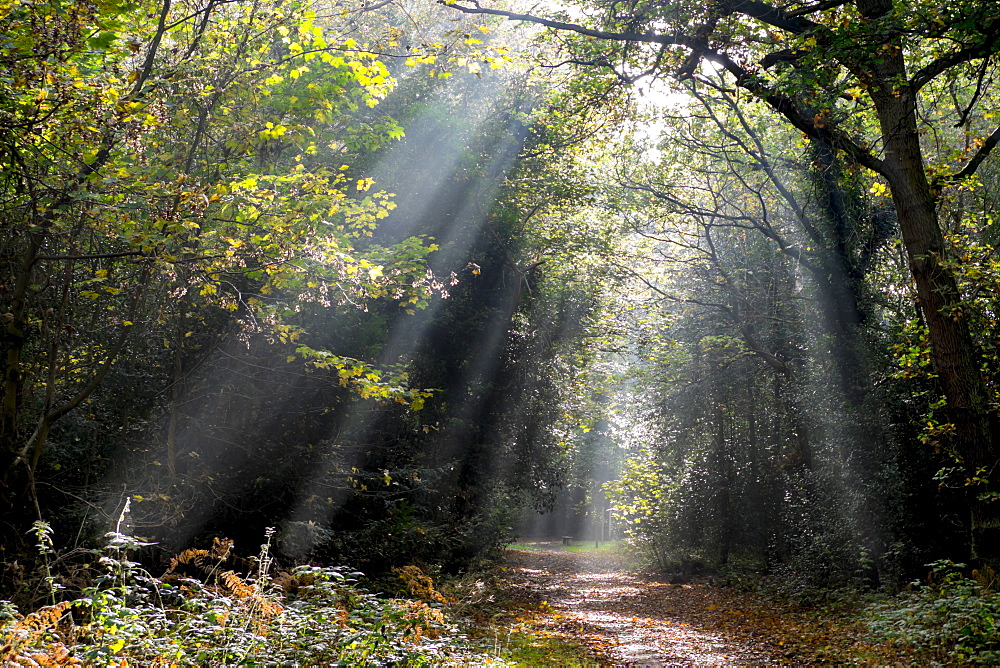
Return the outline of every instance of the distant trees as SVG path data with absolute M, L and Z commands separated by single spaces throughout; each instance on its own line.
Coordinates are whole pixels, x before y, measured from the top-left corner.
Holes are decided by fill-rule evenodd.
M 620 202 L 630 226 L 649 248 L 635 280 L 648 294 L 648 308 L 664 311 L 666 343 L 635 348 L 636 364 L 646 368 L 642 394 L 648 412 L 662 412 L 652 438 L 646 440 L 615 489 L 628 528 L 665 565 L 695 554 L 718 563 L 792 569 L 815 585 L 851 581 L 865 562 L 892 578 L 880 560 L 892 538 L 884 517 L 886 507 L 900 502 L 894 491 L 875 487 L 880 476 L 896 476 L 890 414 L 882 401 L 869 395 L 873 381 L 883 375 L 888 351 L 878 349 L 861 321 L 899 317 L 871 299 L 870 270 L 899 271 L 885 233 L 874 226 L 880 213 L 871 199 L 845 178 L 835 183 L 856 224 L 855 234 L 838 248 L 836 222 L 828 215 L 826 187 L 809 155 L 787 148 L 787 137 L 752 110 L 733 109 L 726 102 L 695 94 L 687 107 L 662 119 L 667 123 L 653 163 L 639 140 L 636 156 L 620 169 L 624 194 Z M 854 266 L 855 282 L 829 266 Z

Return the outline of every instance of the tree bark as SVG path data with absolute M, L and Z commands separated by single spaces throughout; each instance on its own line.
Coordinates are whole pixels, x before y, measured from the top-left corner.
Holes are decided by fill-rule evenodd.
M 996 464 L 996 419 L 990 411 L 990 393 L 982 374 L 980 361 L 967 320 L 963 312 L 961 296 L 955 277 L 942 263 L 945 250 L 945 241 L 938 219 L 935 199 L 926 172 L 917 127 L 916 93 L 906 83 L 906 65 L 901 42 L 898 38 L 889 43 L 884 56 L 872 60 L 871 92 L 884 142 L 883 172 L 889 184 L 920 307 L 926 321 L 933 363 L 947 401 L 950 422 L 954 425 L 953 444 L 964 465 L 968 481 L 992 478 Z M 979 497 L 997 487 L 992 481 L 970 488 L 970 531 L 972 559 L 995 568 L 1000 566 L 1000 514 L 996 505 Z M 879 18 L 891 10 L 891 3 L 886 0 L 858 0 L 858 9 L 867 20 Z

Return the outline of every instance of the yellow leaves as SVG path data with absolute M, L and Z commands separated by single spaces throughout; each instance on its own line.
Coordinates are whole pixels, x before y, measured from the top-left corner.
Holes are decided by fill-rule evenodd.
M 405 62 L 406 67 L 414 67 L 423 64 L 434 64 L 437 60 L 437 55 L 417 55 L 409 57 Z
M 263 129 L 258 132 L 258 136 L 265 139 L 272 138 L 279 138 L 286 134 L 289 128 L 283 125 L 270 122 L 267 122 L 264 129 Z
M 891 193 L 890 189 L 884 184 L 880 182 L 876 182 L 871 186 L 870 192 L 877 197 L 890 197 Z
M 357 191 L 366 191 L 370 189 L 374 183 L 374 179 L 370 178 L 362 178 L 357 181 L 356 185 Z
M 284 343 L 297 342 L 303 333 L 303 330 L 294 327 L 290 325 L 276 324 L 273 328 L 278 341 Z
M 476 60 L 462 57 L 456 59 L 455 64 L 460 67 L 465 67 L 472 74 L 480 75 L 482 70 L 480 63 Z

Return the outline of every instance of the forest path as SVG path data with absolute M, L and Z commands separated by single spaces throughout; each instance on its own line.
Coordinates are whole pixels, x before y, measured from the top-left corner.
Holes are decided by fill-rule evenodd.
M 587 645 L 602 665 L 654 667 L 671 666 L 756 666 L 795 663 L 768 639 L 756 639 L 746 629 L 734 636 L 732 629 L 739 626 L 741 612 L 723 590 L 705 585 L 674 585 L 650 579 L 629 571 L 618 555 L 596 552 L 566 552 L 553 545 L 553 549 L 539 551 L 507 550 L 507 584 L 515 597 L 547 612 L 537 622 Z

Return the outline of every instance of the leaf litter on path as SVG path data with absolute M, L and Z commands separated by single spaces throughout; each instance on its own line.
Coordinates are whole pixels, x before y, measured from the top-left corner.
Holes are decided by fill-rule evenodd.
M 753 629 L 741 627 L 743 611 L 733 607 L 734 600 L 718 588 L 702 585 L 674 585 L 656 581 L 628 571 L 617 555 L 597 552 L 572 553 L 554 550 L 548 551 L 507 550 L 507 584 L 512 598 L 541 613 L 532 617 L 534 627 L 587 644 L 599 665 L 655 667 L 672 666 L 754 666 L 809 663 L 784 652 L 784 642 L 766 636 L 756 640 Z

